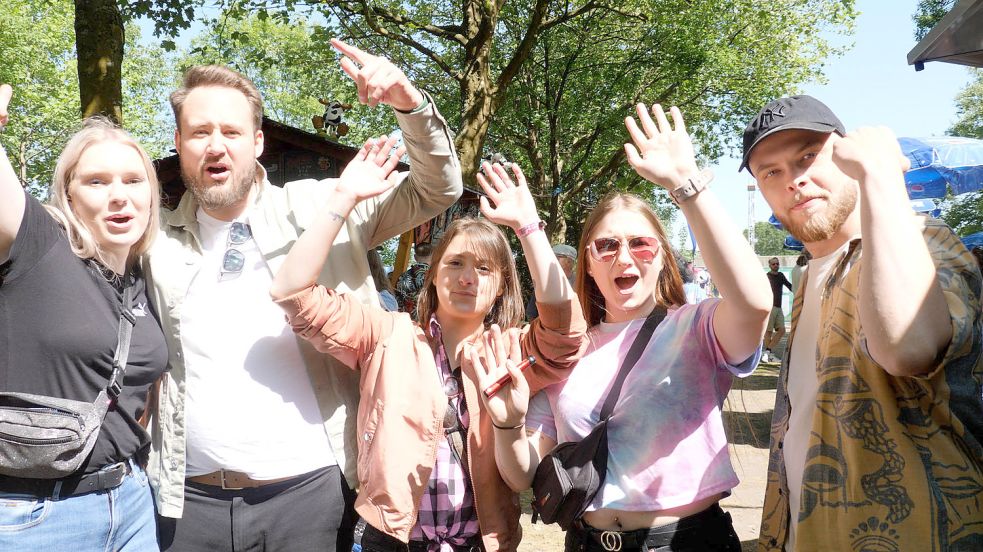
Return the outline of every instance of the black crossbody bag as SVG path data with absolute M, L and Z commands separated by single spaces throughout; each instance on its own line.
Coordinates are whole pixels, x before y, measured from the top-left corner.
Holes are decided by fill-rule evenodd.
M 637 362 L 657 327 L 666 316 L 666 310 L 658 306 L 647 318 L 632 344 L 608 393 L 600 413 L 599 422 L 583 440 L 561 443 L 542 459 L 535 473 L 532 485 L 534 499 L 532 504 L 535 520 L 538 515 L 546 524 L 557 523 L 565 531 L 580 517 L 592 502 L 605 477 L 608 457 L 607 427 L 627 375 Z
M 92 403 L 60 398 L 13 392 L 0 392 L 0 475 L 31 479 L 60 479 L 75 473 L 89 456 L 96 442 L 103 421 L 111 404 L 117 400 L 122 390 L 132 330 L 136 320 L 132 312 L 134 288 L 129 285 L 124 289 L 117 345 L 113 361 L 113 369 L 107 385 Z

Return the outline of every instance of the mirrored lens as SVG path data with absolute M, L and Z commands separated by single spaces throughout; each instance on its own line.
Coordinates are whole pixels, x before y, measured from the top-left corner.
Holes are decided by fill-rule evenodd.
M 629 252 L 639 260 L 649 261 L 653 260 L 659 251 L 660 246 L 658 240 L 651 237 L 636 237 L 629 240 Z
M 227 249 L 223 258 L 223 262 L 222 273 L 236 273 L 241 272 L 244 266 L 245 258 L 243 254 L 236 249 Z
M 230 245 L 239 245 L 244 243 L 251 238 L 251 229 L 249 225 L 241 222 L 234 222 L 230 228 L 229 241 Z
M 597 261 L 606 262 L 614 258 L 620 249 L 622 243 L 618 240 L 613 238 L 598 238 L 591 243 L 591 252 L 593 256 Z

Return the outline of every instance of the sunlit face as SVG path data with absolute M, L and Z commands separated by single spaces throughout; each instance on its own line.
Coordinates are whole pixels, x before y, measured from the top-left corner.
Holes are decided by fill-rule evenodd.
M 244 94 L 232 88 L 213 86 L 193 88 L 184 101 L 175 138 L 182 174 L 185 184 L 205 210 L 211 215 L 224 220 L 232 220 L 244 210 L 249 192 L 256 178 L 256 159 L 262 154 L 264 143 L 262 131 L 254 128 L 252 111 Z
M 603 319 L 607 322 L 622 322 L 646 316 L 656 304 L 655 294 L 662 267 L 664 253 L 660 248 L 649 261 L 644 255 L 632 254 L 628 245 L 634 237 L 658 237 L 658 232 L 652 223 L 640 213 L 630 210 L 618 210 L 607 214 L 593 229 L 589 244 L 600 238 L 613 238 L 621 242 L 616 255 L 608 261 L 599 261 L 589 249 L 582 255 L 582 262 L 587 262 L 587 272 L 594 280 L 604 299 L 606 313 Z
M 754 147 L 749 160 L 749 165 L 763 195 L 781 224 L 795 237 L 806 244 L 824 242 L 845 233 L 848 238 L 855 226 L 859 230 L 859 212 L 855 210 L 858 194 L 857 183 L 845 175 L 832 161 L 833 144 L 840 139 L 839 135 L 803 130 L 784 130 L 767 137 Z
M 131 247 L 139 241 L 147 229 L 150 217 L 151 200 L 153 192 L 143 160 L 138 151 L 130 145 L 114 141 L 106 141 L 91 145 L 84 150 L 76 166 L 74 175 L 68 187 L 71 208 L 81 222 L 91 233 L 98 246 L 109 255 L 124 260 L 128 257 Z
M 482 258 L 471 247 L 467 236 L 460 233 L 451 240 L 442 257 L 430 269 L 436 271 L 433 281 L 436 290 L 438 318 L 443 325 L 452 320 L 458 320 L 468 324 L 481 323 L 492 308 L 496 300 L 502 293 L 501 287 L 502 277 L 500 271 L 496 269 L 490 259 Z

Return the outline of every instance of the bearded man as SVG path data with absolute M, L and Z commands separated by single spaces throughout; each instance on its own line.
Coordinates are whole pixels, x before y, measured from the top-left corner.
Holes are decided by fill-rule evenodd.
M 795 96 L 770 102 L 745 129 L 743 162 L 782 225 L 806 247 L 812 258 L 794 299 L 789 349 L 782 366 L 772 427 L 768 481 L 759 542 L 761 550 L 983 550 L 983 445 L 983 404 L 981 400 L 981 274 L 973 258 L 949 228 L 939 221 L 913 213 L 903 182 L 908 163 L 889 129 L 863 128 L 850 133 L 826 105 L 809 96 Z
M 272 279 L 295 240 L 325 207 L 335 180 L 290 182 L 282 189 L 271 185 L 257 160 L 264 150 L 262 97 L 250 79 L 224 66 L 194 66 L 185 73 L 183 86 L 170 96 L 176 122 L 175 140 L 187 193 L 174 211 L 162 215 L 162 230 L 151 253 L 149 273 L 171 354 L 152 425 L 153 449 L 148 470 L 157 497 L 159 542 L 162 550 L 202 552 L 244 550 L 351 550 L 356 473 L 356 424 L 358 375 L 294 334 L 269 294 Z M 317 282 L 347 292 L 365 303 L 379 305 L 365 252 L 446 210 L 462 193 L 461 173 L 449 130 L 430 98 L 420 91 L 388 60 L 335 40 L 331 44 L 342 53 L 341 66 L 357 85 L 359 100 L 371 106 L 385 104 L 394 109 L 412 166 L 391 191 L 360 204 L 346 221 Z M 392 151 L 396 139 L 383 137 L 365 144 L 374 151 Z

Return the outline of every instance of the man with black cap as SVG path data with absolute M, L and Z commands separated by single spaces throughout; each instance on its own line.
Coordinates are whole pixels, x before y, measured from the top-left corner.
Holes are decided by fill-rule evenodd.
M 980 399 L 981 363 L 981 274 L 971 255 L 944 223 L 913 213 L 906 194 L 903 176 L 909 165 L 889 129 L 868 127 L 849 133 L 828 107 L 810 96 L 795 96 L 770 102 L 745 129 L 743 167 L 748 169 L 781 224 L 805 245 L 812 257 L 794 300 L 788 353 L 782 366 L 772 428 L 770 462 L 759 544 L 763 550 L 983 550 L 983 404 Z

